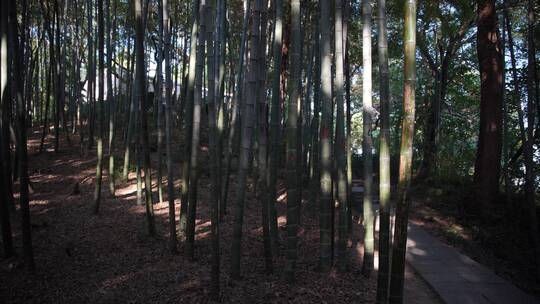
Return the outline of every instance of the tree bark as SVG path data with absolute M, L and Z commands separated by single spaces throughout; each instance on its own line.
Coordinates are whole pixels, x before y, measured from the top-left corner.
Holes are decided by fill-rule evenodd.
M 481 85 L 480 116 L 480 130 L 475 164 L 474 183 L 476 199 L 469 200 L 467 206 L 470 212 L 481 215 L 484 209 L 494 202 L 498 193 L 501 162 L 502 136 L 502 81 L 503 67 L 497 22 L 497 18 L 494 0 L 478 0 L 477 43 L 478 60 L 480 65 Z

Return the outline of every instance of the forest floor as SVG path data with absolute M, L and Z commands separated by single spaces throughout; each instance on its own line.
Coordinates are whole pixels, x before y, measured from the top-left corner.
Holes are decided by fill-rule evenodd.
M 72 136 L 73 145 L 69 146 L 62 138 L 60 153 L 53 152 L 52 136 L 47 137 L 44 153 L 39 154 L 39 130 L 29 136 L 29 173 L 32 185 L 31 200 L 31 216 L 36 272 L 29 273 L 21 266 L 17 257 L 0 262 L 0 303 L 210 303 L 208 288 L 210 277 L 210 212 L 208 204 L 209 190 L 208 176 L 204 172 L 200 177 L 195 260 L 191 261 L 183 257 L 181 242 L 178 255 L 171 255 L 168 249 L 168 203 L 154 203 L 157 237 L 149 237 L 146 231 L 145 207 L 136 205 L 136 189 L 133 172 L 128 184 L 119 184 L 114 198 L 109 195 L 106 169 L 104 175 L 102 200 L 99 215 L 92 214 L 96 158 L 93 152 L 81 158 L 78 137 Z M 317 214 L 304 206 L 300 235 L 296 285 L 290 286 L 285 283 L 281 275 L 285 263 L 283 255 L 274 261 L 274 274 L 265 275 L 262 234 L 260 226 L 260 207 L 254 197 L 252 188 L 248 187 L 246 195 L 242 263 L 242 279 L 236 282 L 228 277 L 233 218 L 232 205 L 221 226 L 221 302 L 232 303 L 374 303 L 376 283 L 376 272 L 368 279 L 360 274 L 362 249 L 359 239 L 360 232 L 355 230 L 355 245 L 350 248 L 350 266 L 347 272 L 334 272 L 324 276 L 317 271 L 319 234 Z M 420 304 L 440 303 L 438 298 L 415 272 L 407 267 L 406 302 Z M 280 195 L 278 210 L 281 241 L 285 239 L 286 205 L 284 195 Z M 21 251 L 21 236 L 18 211 L 11 215 L 17 253 Z M 236 186 L 233 178 L 230 187 L 230 202 L 234 202 Z M 72 193 L 77 183 L 80 194 Z M 151 157 L 155 169 L 156 152 Z M 177 200 L 176 215 L 180 214 Z
M 536 280 L 534 251 L 529 237 L 526 208 L 520 207 L 525 204 L 522 197 L 517 196 L 509 198 L 511 207 L 504 205 L 504 198 L 500 197 L 500 202 L 490 207 L 486 211 L 484 220 L 467 215 L 463 206 L 469 198 L 466 185 L 438 185 L 433 182 L 430 186 L 420 185 L 413 190 L 413 206 L 411 210 L 411 221 L 420 226 L 437 238 L 478 262 L 492 269 L 497 275 L 512 282 L 518 287 L 535 296 L 540 300 L 540 281 Z

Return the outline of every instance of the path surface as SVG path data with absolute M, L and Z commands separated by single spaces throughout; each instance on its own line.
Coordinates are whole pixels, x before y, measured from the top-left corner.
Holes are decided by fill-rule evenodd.
M 522 291 L 509 282 L 497 276 L 494 272 L 460 253 L 455 249 L 443 243 L 413 223 L 409 223 L 406 260 L 416 271 L 433 289 L 442 299 L 446 304 L 508 304 L 517 303 L 521 304 L 540 303 L 533 297 Z
M 445 304 L 439 296 L 412 267 L 408 264 L 406 264 L 405 271 L 405 280 L 404 285 L 403 304 Z

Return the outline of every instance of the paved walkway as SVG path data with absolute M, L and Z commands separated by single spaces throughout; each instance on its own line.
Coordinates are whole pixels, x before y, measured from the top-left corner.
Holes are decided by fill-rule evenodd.
M 522 291 L 509 282 L 499 277 L 492 271 L 460 253 L 455 249 L 441 242 L 416 225 L 409 223 L 406 260 L 417 272 L 439 295 L 447 304 L 517 304 L 540 303 L 533 297 Z

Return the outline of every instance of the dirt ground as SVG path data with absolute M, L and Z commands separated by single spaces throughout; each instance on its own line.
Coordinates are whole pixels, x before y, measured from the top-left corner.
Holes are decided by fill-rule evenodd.
M 172 256 L 167 249 L 168 229 L 168 203 L 154 204 L 156 223 L 157 237 L 149 237 L 146 232 L 145 207 L 136 205 L 136 188 L 132 173 L 130 183 L 119 185 L 114 199 L 107 192 L 107 174 L 104 170 L 103 197 L 99 215 L 92 215 L 95 166 L 94 154 L 81 158 L 77 144 L 70 147 L 62 140 L 60 153 L 52 152 L 52 138 L 47 138 L 46 151 L 38 155 L 39 133 L 35 132 L 29 138 L 29 164 L 32 187 L 31 200 L 31 215 L 36 271 L 32 275 L 22 268 L 17 257 L 0 262 L 0 303 L 210 303 L 208 288 L 210 277 L 210 214 L 207 202 L 209 187 L 208 176 L 202 174 L 199 185 L 199 195 L 195 261 L 184 259 L 182 243 L 179 248 L 180 254 Z M 273 275 L 264 274 L 262 230 L 259 226 L 261 216 L 260 208 L 250 187 L 246 195 L 241 281 L 230 280 L 228 276 L 233 217 L 231 210 L 221 225 L 221 302 L 230 303 L 373 303 L 376 285 L 376 273 L 368 279 L 361 275 L 361 245 L 350 249 L 350 270 L 344 273 L 334 272 L 323 276 L 317 270 L 319 229 L 316 213 L 306 210 L 302 211 L 302 229 L 300 233 L 296 285 L 288 286 L 281 277 L 285 258 L 281 255 L 275 262 Z M 406 290 L 407 303 L 438 303 L 436 296 L 412 271 L 408 271 Z M 18 210 L 11 215 L 17 252 L 21 252 L 21 240 Z M 286 203 L 282 197 L 278 205 L 281 240 L 284 240 Z M 229 201 L 234 202 L 235 186 L 233 177 Z M 80 194 L 73 194 L 73 186 L 79 184 Z M 177 200 L 177 216 L 181 207 Z M 73 136 L 72 141 L 78 143 L 78 138 Z M 422 302 L 415 301 L 420 297 L 426 300 Z M 357 242 L 360 234 L 355 230 Z M 156 156 L 153 152 L 154 169 Z M 174 168 L 178 177 L 179 168 Z

